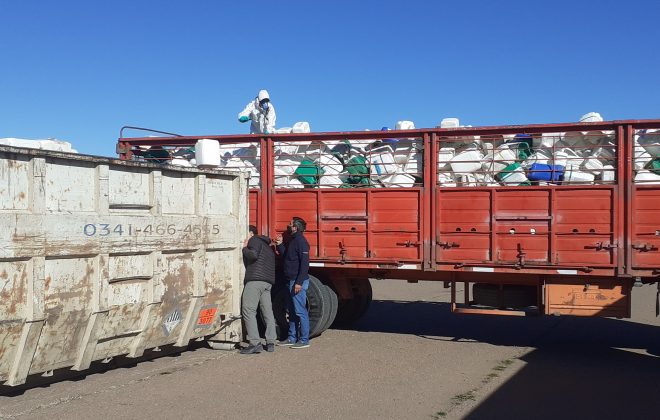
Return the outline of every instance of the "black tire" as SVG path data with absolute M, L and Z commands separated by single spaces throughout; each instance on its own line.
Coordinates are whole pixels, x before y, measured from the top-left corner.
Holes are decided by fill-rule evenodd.
M 346 300 L 340 300 L 338 312 L 333 326 L 342 328 L 343 327 L 349 327 L 362 317 L 367 311 L 371 303 L 373 294 L 371 285 L 368 279 L 354 280 L 351 283 L 351 287 L 353 294 L 353 298 Z
M 307 293 L 308 308 L 310 320 L 310 338 L 319 336 L 327 327 L 327 323 L 330 317 L 331 303 L 331 297 L 328 288 L 317 278 L 310 275 L 310 281 Z
M 331 314 L 331 297 L 325 286 L 315 277 L 310 275 L 310 280 L 309 287 L 307 291 L 307 302 L 310 324 L 310 338 L 316 337 L 324 331 Z M 288 332 L 287 302 L 289 298 L 289 292 L 286 286 L 281 286 L 272 294 L 273 310 L 276 322 L 277 336 L 281 339 L 286 339 Z
M 503 285 L 500 296 L 500 285 L 494 284 L 488 284 L 478 283 L 473 285 L 473 302 L 478 305 L 506 309 L 525 308 L 537 305 L 537 287 L 525 285 Z
M 327 330 L 333 324 L 338 312 L 339 301 L 336 292 L 329 285 L 325 285 L 329 298 L 329 315 L 325 325 L 324 326 L 323 331 Z

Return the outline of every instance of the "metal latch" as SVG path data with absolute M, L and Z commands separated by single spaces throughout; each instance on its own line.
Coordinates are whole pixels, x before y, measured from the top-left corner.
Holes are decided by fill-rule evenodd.
M 436 243 L 437 245 L 446 249 L 461 247 L 459 246 L 461 245 L 455 242 L 441 241 L 436 241 Z
M 405 242 L 397 242 L 396 245 L 399 246 L 411 247 L 415 247 L 419 246 L 419 242 L 409 240 Z
M 641 252 L 645 252 L 657 250 L 658 248 L 655 246 L 651 244 L 643 243 L 645 244 L 637 245 L 632 245 L 632 248 L 637 250 Z
M 600 251 L 604 249 L 609 250 L 617 248 L 617 244 L 613 244 L 602 242 L 598 242 L 594 245 L 588 245 L 583 248 L 588 249 L 595 249 L 596 251 Z

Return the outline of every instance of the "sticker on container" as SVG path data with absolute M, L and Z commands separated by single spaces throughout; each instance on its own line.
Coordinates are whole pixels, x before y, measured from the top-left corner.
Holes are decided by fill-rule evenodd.
M 201 309 L 198 316 L 197 322 L 197 326 L 203 327 L 210 326 L 213 322 L 214 319 L 217 312 L 217 306 L 206 306 Z
M 163 329 L 166 336 L 169 336 L 171 333 L 182 320 L 182 316 L 181 312 L 177 309 L 176 309 L 169 314 L 168 314 L 163 323 Z

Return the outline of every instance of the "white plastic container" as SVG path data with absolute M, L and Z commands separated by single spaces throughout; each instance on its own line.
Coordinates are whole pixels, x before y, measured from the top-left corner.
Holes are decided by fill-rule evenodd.
M 410 121 L 404 121 L 397 121 L 396 126 L 396 130 L 410 130 L 415 129 L 415 127 L 414 122 Z
M 458 186 L 465 187 L 472 187 L 480 185 L 475 174 L 469 173 L 468 174 L 464 174 L 456 175 L 457 183 Z
M 645 149 L 640 146 L 636 146 L 634 149 L 634 170 L 641 170 L 652 160 L 652 156 Z
M 280 127 L 282 128 L 275 129 L 274 133 L 277 134 L 288 134 L 292 132 L 292 127 Z
M 439 169 L 444 169 L 448 167 L 451 160 L 455 154 L 455 149 L 452 147 L 443 147 L 439 149 L 438 163 Z
M 456 181 L 453 174 L 448 172 L 442 172 L 438 173 L 438 182 L 441 186 L 448 187 L 455 187 L 457 186 Z
M 300 160 L 290 159 L 277 159 L 274 163 L 274 174 L 277 176 L 282 176 L 284 175 L 289 176 L 293 175 L 296 169 L 300 164 Z
M 413 152 L 408 161 L 403 167 L 404 173 L 411 174 L 420 176 L 423 168 L 423 154 L 415 149 L 413 149 Z
M 386 187 L 413 187 L 415 182 L 415 178 L 411 175 L 405 174 L 397 174 L 385 177 L 380 180 L 382 184 Z
M 552 159 L 551 155 L 549 150 L 542 149 L 538 149 L 536 152 L 531 155 L 520 164 L 523 169 L 527 169 L 535 163 L 542 164 L 548 164 Z
M 519 165 L 515 170 L 508 172 L 501 177 L 501 183 L 504 185 L 519 185 L 528 181 L 528 179 L 523 169 Z
M 195 149 L 195 157 L 198 167 L 218 167 L 221 163 L 220 145 L 217 140 L 205 139 L 201 139 L 196 142 Z
M 542 133 L 541 137 L 538 141 L 535 137 L 534 142 L 534 146 L 538 148 L 553 148 L 558 142 L 563 141 L 564 133 Z
M 293 125 L 291 133 L 310 133 L 310 126 L 308 122 L 302 121 L 304 122 L 297 122 Z
M 328 154 L 322 154 L 319 159 L 316 160 L 317 163 L 320 164 L 325 174 L 330 175 L 336 175 L 343 171 L 343 164 L 335 156 Z M 338 183 L 341 184 L 341 181 Z
M 564 175 L 563 182 L 566 183 L 591 184 L 593 184 L 596 176 L 592 173 L 581 171 L 575 167 L 567 167 Z
M 324 175 L 320 177 L 319 183 L 319 187 L 322 188 L 336 188 L 340 187 L 343 183 L 341 178 L 339 176 L 335 175 Z
M 482 164 L 483 155 L 480 150 L 474 149 L 467 149 L 450 159 L 450 165 L 452 170 L 457 173 L 463 174 L 467 173 L 471 173 L 477 171 L 481 168 Z
M 636 137 L 636 142 L 642 147 L 653 157 L 660 157 L 660 130 L 647 130 L 642 134 Z
M 636 175 L 634 181 L 635 183 L 654 184 L 660 184 L 660 175 L 659 175 L 647 170 L 639 170 Z
M 597 157 L 592 157 L 585 159 L 580 168 L 585 171 L 593 174 L 596 176 L 600 175 L 604 167 L 604 163 Z
M 516 154 L 507 144 L 503 144 L 494 151 L 492 163 L 491 167 L 496 173 L 501 171 L 508 166 L 516 161 Z
M 440 123 L 440 128 L 456 128 L 460 127 L 460 123 L 458 118 L 444 118 Z
M 275 154 L 277 155 L 286 156 L 290 157 L 296 155 L 298 150 L 298 144 L 294 143 L 277 143 L 275 146 Z
M 372 179 L 380 179 L 387 176 L 395 174 L 397 170 L 397 166 L 394 157 L 392 148 L 389 146 L 382 146 L 372 150 L 368 156 L 368 161 L 371 167 L 371 175 Z
M 304 185 L 294 176 L 276 176 L 275 179 L 275 185 L 278 186 L 286 187 L 291 188 L 304 188 Z
M 174 158 L 168 163 L 171 165 L 185 167 L 191 167 L 193 166 L 190 161 L 187 160 L 182 158 Z
M 394 151 L 394 158 L 396 163 L 400 165 L 405 165 L 410 158 L 413 151 L 413 146 L 412 141 L 408 140 L 401 140 L 396 143 L 396 148 Z
M 611 182 L 615 181 L 615 169 L 613 165 L 604 165 L 601 174 L 601 180 L 605 182 Z
M 577 154 L 574 150 L 568 148 L 564 148 L 555 152 L 553 159 L 553 165 L 561 165 L 567 168 L 572 167 L 579 168 L 584 160 L 584 159 Z

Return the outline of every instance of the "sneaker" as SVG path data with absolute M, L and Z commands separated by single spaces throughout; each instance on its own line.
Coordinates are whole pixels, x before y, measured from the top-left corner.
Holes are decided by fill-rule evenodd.
M 256 344 L 258 345 L 251 345 L 245 348 L 241 349 L 239 353 L 242 354 L 256 354 L 260 353 L 262 349 L 262 345 L 260 344 Z
M 275 347 L 274 343 L 267 343 L 265 347 L 265 350 L 268 352 L 273 352 L 275 351 Z
M 292 349 L 302 349 L 310 347 L 310 344 L 308 343 L 298 342 L 291 346 Z
M 283 340 L 278 342 L 277 344 L 278 346 L 289 347 L 294 345 L 295 343 L 290 341 L 287 339 L 288 340 Z

